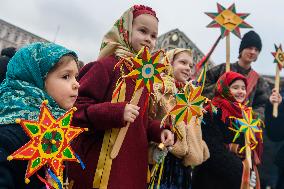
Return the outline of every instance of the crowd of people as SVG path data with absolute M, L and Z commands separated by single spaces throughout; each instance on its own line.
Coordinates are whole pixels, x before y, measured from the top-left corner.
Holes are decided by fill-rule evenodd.
M 284 115 L 282 97 L 276 89 L 269 89 L 269 85 L 259 73 L 252 69 L 251 64 L 257 60 L 262 48 L 261 38 L 256 32 L 250 31 L 245 34 L 240 43 L 238 60 L 230 65 L 230 71 L 225 72 L 225 64 L 220 64 L 207 71 L 202 95 L 206 97 L 206 103 L 201 108 L 204 116 L 192 116 L 190 122 L 182 121 L 174 124 L 175 116 L 171 116 L 165 121 L 164 119 L 176 104 L 175 98 L 176 94 L 188 94 L 188 90 L 193 90 L 201 85 L 195 79 L 193 56 L 191 49 L 176 48 L 166 52 L 162 62 L 168 62 L 167 68 L 161 75 L 164 84 L 155 83 L 150 97 L 146 89 L 142 90 L 139 102 L 135 105 L 131 103 L 133 93 L 137 86 L 133 79 L 126 79 L 126 75 L 136 69 L 130 58 L 134 58 L 143 47 L 152 52 L 157 41 L 159 19 L 152 8 L 142 5 L 135 5 L 125 11 L 103 38 L 98 59 L 83 66 L 75 52 L 57 44 L 40 42 L 29 44 L 18 49 L 14 48 L 2 49 L 0 61 L 0 189 L 23 189 L 27 188 L 40 189 L 50 187 L 38 177 L 44 178 L 46 174 L 46 167 L 41 168 L 36 175 L 32 176 L 29 183 L 25 183 L 25 173 L 29 162 L 17 160 L 8 161 L 7 157 L 29 141 L 29 137 L 15 120 L 18 118 L 37 121 L 42 102 L 48 99 L 48 108 L 57 119 L 73 106 L 77 108 L 72 121 L 72 125 L 88 129 L 71 142 L 71 147 L 85 165 L 85 170 L 76 162 L 66 162 L 65 177 L 68 181 L 66 188 L 75 189 L 107 188 L 112 189 L 143 189 L 147 188 L 164 189 L 221 189 L 233 188 L 240 189 L 253 188 L 260 189 L 262 179 L 257 167 L 262 163 L 264 141 L 261 134 L 264 130 L 272 141 L 284 141 L 284 131 L 280 125 Z M 268 126 L 262 129 L 262 124 L 256 125 L 253 139 L 247 139 L 245 134 L 236 131 L 237 126 L 233 119 L 244 119 L 244 111 L 251 111 L 254 119 Z M 277 189 L 284 188 L 284 147 L 281 147 L 274 161 L 279 169 Z M 127 124 L 130 124 L 117 157 L 110 157 L 111 150 L 120 132 Z M 272 114 L 272 104 L 279 104 L 279 114 L 277 118 L 264 116 Z M 160 163 L 163 171 L 156 175 L 151 172 Z

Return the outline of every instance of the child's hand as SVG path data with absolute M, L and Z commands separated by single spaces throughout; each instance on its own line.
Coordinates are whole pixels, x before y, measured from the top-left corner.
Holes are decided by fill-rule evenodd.
M 133 123 L 136 118 L 139 114 L 138 110 L 141 108 L 135 105 L 130 104 L 126 104 L 124 111 L 124 116 L 123 114 L 124 120 L 124 121 L 128 122 Z
M 269 99 L 272 104 L 276 103 L 279 104 L 282 102 L 282 95 L 281 97 L 280 93 L 277 93 L 275 87 L 272 91 L 272 93 Z
M 155 147 L 153 151 L 153 159 L 155 163 L 161 163 L 162 161 L 166 156 L 168 152 L 167 148 L 166 150 L 162 150 L 157 147 Z
M 174 143 L 174 135 L 170 130 L 166 129 L 164 129 L 161 134 L 161 142 L 166 146 L 172 146 Z

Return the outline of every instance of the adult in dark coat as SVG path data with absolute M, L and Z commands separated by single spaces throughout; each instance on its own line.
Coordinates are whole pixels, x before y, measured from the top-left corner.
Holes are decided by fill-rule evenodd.
M 279 142 L 284 141 L 284 129 L 283 125 L 284 119 L 284 105 L 283 100 L 282 102 L 279 106 L 278 111 L 278 117 L 276 118 L 272 116 L 273 107 L 271 103 L 267 103 L 266 109 L 266 113 L 267 117 L 265 122 L 267 134 L 270 139 L 275 142 Z M 275 161 L 274 162 L 278 168 L 278 180 L 276 185 L 276 189 L 280 189 L 284 188 L 284 145 L 282 145 L 278 151 L 275 157 Z M 270 101 L 273 102 L 273 98 L 274 98 L 277 103 L 277 96 L 273 97 L 273 95 L 270 97 Z M 282 95 L 284 95 L 284 91 L 282 91 Z

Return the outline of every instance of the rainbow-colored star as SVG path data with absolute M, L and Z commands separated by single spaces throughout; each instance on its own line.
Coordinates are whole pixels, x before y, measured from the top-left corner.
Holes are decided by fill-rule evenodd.
M 279 67 L 280 71 L 283 67 L 284 65 L 284 52 L 282 50 L 282 45 L 280 44 L 278 48 L 276 44 L 275 47 L 276 52 L 272 52 L 272 55 L 275 57 L 274 62 L 275 63 L 277 63 Z
M 185 86 L 185 88 L 184 93 L 177 93 L 175 97 L 176 97 L 176 104 L 170 112 L 170 115 L 174 115 L 175 119 L 174 123 L 175 125 L 181 122 L 182 121 L 184 121 L 186 125 L 189 125 L 190 120 L 195 115 L 197 119 L 203 115 L 202 109 L 203 111 L 203 104 L 206 100 L 206 97 L 202 96 L 201 95 L 202 90 L 202 86 L 194 87 L 190 84 L 189 84 Z
M 221 34 L 223 37 L 228 35 L 230 32 L 234 33 L 237 37 L 241 38 L 240 29 L 241 28 L 253 28 L 243 20 L 250 14 L 248 13 L 236 13 L 236 11 L 235 4 L 233 4 L 227 9 L 218 3 L 217 4 L 218 13 L 211 13 L 207 12 L 204 14 L 206 14 L 214 20 L 206 27 L 219 28 L 219 26 L 221 30 Z
M 160 51 L 156 52 L 152 57 L 147 47 L 143 47 L 139 52 L 135 58 L 131 58 L 132 63 L 133 62 L 135 69 L 127 75 L 124 77 L 128 78 L 132 78 L 137 80 L 136 81 L 135 91 L 140 88 L 145 86 L 150 94 L 153 90 L 153 83 L 162 83 L 162 79 L 160 75 L 161 72 L 167 68 L 164 64 L 159 63 L 160 57 L 162 53 L 162 51 Z
M 260 126 L 263 124 L 261 120 L 259 118 L 255 119 L 253 119 L 253 112 L 251 107 L 245 108 L 241 105 L 240 106 L 242 110 L 242 114 L 243 118 L 230 117 L 235 119 L 236 124 L 234 124 L 234 125 L 236 129 L 230 128 L 232 130 L 236 132 L 236 133 L 233 140 L 233 142 L 237 141 L 235 140 L 240 137 L 240 133 L 244 133 L 245 137 L 247 138 L 250 145 L 247 146 L 247 143 L 245 147 L 241 148 L 240 153 L 246 146 L 251 148 L 253 150 L 257 145 L 259 141 L 257 141 L 255 134 L 259 132 L 262 139 L 262 130 Z
M 77 128 L 70 125 L 74 112 L 77 108 L 73 108 L 68 111 L 62 116 L 56 120 L 54 118 L 51 113 L 48 109 L 46 105 L 48 101 L 44 101 L 41 106 L 40 113 L 38 121 L 34 121 L 18 119 L 15 121 L 20 124 L 24 130 L 31 139 L 30 141 L 20 148 L 7 158 L 9 160 L 15 159 L 24 160 L 29 160 L 28 166 L 25 177 L 26 177 L 26 182 L 28 183 L 31 176 L 44 165 L 47 164 L 58 177 L 60 172 L 63 168 L 63 161 L 75 161 L 79 162 L 70 146 L 70 142 L 85 130 L 82 128 Z

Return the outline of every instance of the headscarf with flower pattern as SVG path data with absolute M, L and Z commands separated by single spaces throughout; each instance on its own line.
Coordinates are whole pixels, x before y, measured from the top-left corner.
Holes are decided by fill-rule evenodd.
M 69 54 L 73 56 L 76 61 L 77 57 L 76 53 L 54 43 L 47 43 L 37 42 L 23 47 L 15 54 L 8 64 L 6 78 L 0 86 L 0 124 L 11 124 L 15 123 L 15 119 L 19 118 L 31 120 L 37 120 L 39 113 L 41 104 L 43 100 L 49 100 L 48 107 L 56 118 L 62 115 L 65 111 L 59 107 L 57 103 L 49 96 L 45 90 L 45 79 L 48 73 L 55 64 L 59 61 L 62 56 Z
M 236 100 L 231 93 L 229 88 L 232 83 L 237 80 L 243 80 L 247 88 L 247 80 L 244 76 L 240 74 L 235 72 L 230 71 L 225 73 L 218 79 L 218 80 L 216 84 L 215 93 L 215 95 L 211 102 L 213 105 L 222 110 L 222 116 L 221 118 L 224 123 L 226 122 L 226 118 L 229 118 L 229 116 L 233 116 L 238 118 L 242 118 L 242 112 L 238 102 Z M 212 106 L 208 105 L 205 109 L 211 111 Z M 240 103 L 243 105 L 247 102 L 244 100 L 244 102 Z
M 191 57 L 192 55 L 192 51 L 191 49 L 179 48 L 174 48 L 176 49 L 172 49 L 166 52 L 166 58 L 167 58 L 170 65 L 168 68 L 169 75 L 173 77 L 173 69 L 172 65 L 174 61 L 175 56 L 180 53 L 183 52 L 187 52 Z M 165 61 L 164 59 L 163 62 Z
M 142 14 L 148 14 L 152 15 L 157 18 L 156 15 L 155 11 L 153 10 L 149 7 L 142 5 L 135 5 L 131 7 L 131 8 L 124 12 L 122 16 L 116 21 L 114 25 L 111 29 L 104 37 L 101 46 L 99 55 L 99 59 L 114 54 L 118 57 L 123 58 L 125 58 L 134 57 L 136 53 L 134 51 L 131 45 L 132 26 L 134 18 Z

